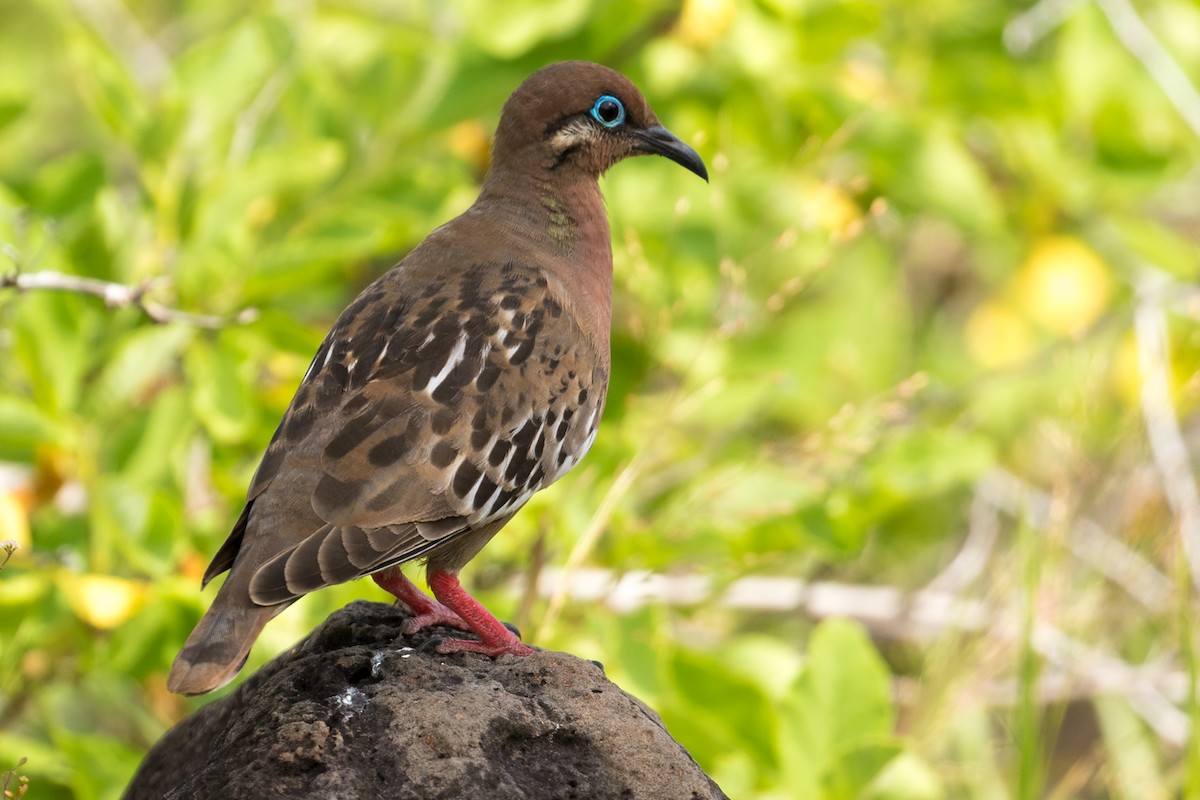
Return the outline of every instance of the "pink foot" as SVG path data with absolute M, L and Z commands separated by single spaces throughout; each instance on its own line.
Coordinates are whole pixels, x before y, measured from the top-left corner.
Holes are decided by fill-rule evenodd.
M 398 566 L 371 575 L 380 587 L 392 594 L 412 612 L 413 616 L 406 620 L 401 627 L 404 634 L 411 634 L 430 626 L 443 625 L 470 632 L 472 627 L 451 609 L 429 597 L 407 578 Z
M 495 658 L 505 654 L 529 656 L 535 651 L 522 643 L 516 635 L 462 588 L 456 574 L 431 570 L 428 575 L 429 584 L 434 594 L 443 606 L 466 624 L 467 628 L 479 637 L 479 641 L 460 639 L 445 639 L 436 648 L 439 653 L 470 652 L 480 653 Z

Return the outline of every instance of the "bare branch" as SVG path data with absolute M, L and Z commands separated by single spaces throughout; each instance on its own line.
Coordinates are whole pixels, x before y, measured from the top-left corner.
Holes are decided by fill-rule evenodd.
M 4 554 L 3 560 L 0 560 L 0 571 L 4 568 L 12 557 L 16 550 L 20 549 L 20 545 L 14 540 L 5 540 L 0 542 L 0 549 Z
M 1116 36 L 1130 53 L 1140 61 L 1151 77 L 1160 87 L 1196 135 L 1200 136 L 1200 94 L 1187 75 L 1141 18 L 1128 0 L 1094 0 L 1107 18 Z
M 288 68 L 275 71 L 264 84 L 247 108 L 238 117 L 230 145 L 227 161 L 232 164 L 243 163 L 250 152 L 264 119 L 278 103 L 292 77 L 292 70 Z
M 646 441 L 633 458 L 621 471 L 606 492 L 584 532 L 572 549 L 563 570 L 564 575 L 569 576 L 573 570 L 581 569 L 602 536 L 619 505 L 641 476 L 644 469 L 655 433 Z M 710 381 L 688 395 L 680 395 L 678 391 L 666 411 L 658 431 L 669 429 L 673 420 L 689 411 L 721 388 L 722 383 L 719 379 Z M 567 598 L 568 581 L 557 581 L 558 588 L 550 593 L 548 607 L 540 622 L 538 630 L 540 634 L 553 628 Z
M 1073 554 L 1090 565 L 1149 609 L 1159 611 L 1167 607 L 1173 593 L 1172 581 L 1143 556 L 1091 519 L 1080 517 L 1070 525 L 1067 544 Z M 978 496 L 1014 517 L 1024 517 L 1035 528 L 1044 528 L 1049 522 L 1051 497 L 1006 470 L 994 470 L 979 483 Z
M 1153 460 L 1162 480 L 1167 500 L 1178 522 L 1183 550 L 1194 584 L 1200 588 L 1200 493 L 1197 488 L 1188 453 L 1170 395 L 1169 377 L 1169 346 L 1166 327 L 1166 317 L 1158 299 L 1160 295 L 1153 284 L 1155 276 L 1151 273 L 1140 282 L 1134 318 L 1139 363 L 1142 371 L 1141 404 Z
M 121 0 L 74 0 L 73 6 L 107 44 L 114 56 L 123 60 L 132 78 L 144 89 L 156 90 L 163 86 L 171 76 L 172 68 L 169 57 L 152 37 L 148 35 L 136 17 Z
M 643 450 L 638 453 L 630 463 L 623 468 L 606 493 L 584 532 L 572 550 L 562 571 L 568 575 L 582 565 L 595 546 L 608 524 L 619 503 L 633 486 L 640 473 L 644 460 L 642 456 Z M 568 586 L 566 582 L 562 582 L 559 587 L 550 593 L 548 607 L 541 620 L 539 630 L 549 629 L 555 622 L 565 602 Z
M 1200 137 L 1200 93 L 1184 71 L 1138 14 L 1129 0 L 1093 0 L 1106 17 L 1114 33 L 1125 49 L 1139 61 L 1194 132 Z M 1042 0 L 1014 18 L 1006 25 L 1003 36 L 1006 47 L 1013 53 L 1024 54 L 1050 32 L 1062 24 L 1086 0 Z
M 988 495 L 985 478 L 977 487 L 971 504 L 967 538 L 955 558 L 926 586 L 928 590 L 957 593 L 970 585 L 982 575 L 994 550 L 999 534 L 998 508 Z
M 69 292 L 97 297 L 103 300 L 109 308 L 136 307 L 142 310 L 150 320 L 158 324 L 181 323 L 204 329 L 217 329 L 231 325 L 244 324 L 254 321 L 258 316 L 258 309 L 248 308 L 230 317 L 197 314 L 168 307 L 148 299 L 146 295 L 154 286 L 157 281 L 149 281 L 133 286 L 50 271 L 41 271 L 30 273 L 13 272 L 0 276 L 0 288 L 12 288 L 20 292 L 44 290 Z
M 1019 634 L 1016 622 L 1001 609 L 979 600 L 964 599 L 947 592 L 930 590 L 906 591 L 897 587 L 851 584 L 829 581 L 809 582 L 787 576 L 747 576 L 736 581 L 719 597 L 708 577 L 696 575 L 673 576 L 637 571 L 621 574 L 601 569 L 581 568 L 569 573 L 561 569 L 544 571 L 538 588 L 542 597 L 566 595 L 581 601 L 600 601 L 624 613 L 652 603 L 666 605 L 693 605 L 709 601 L 732 609 L 804 614 L 817 619 L 839 617 L 857 620 L 879 637 L 924 642 L 954 631 L 987 637 L 1015 648 Z M 1052 669 L 1038 684 L 1043 698 L 1080 697 L 1111 694 L 1122 696 L 1162 740 L 1178 745 L 1187 741 L 1191 721 L 1175 704 L 1186 700 L 1188 679 L 1182 671 L 1168 664 L 1133 665 L 1072 638 L 1044 620 L 1035 620 L 1032 635 L 1034 649 Z M 1011 686 L 1000 686 L 989 702 L 1009 703 L 1016 692 Z
M 1137 667 L 1102 652 L 1068 636 L 1049 624 L 1036 622 L 1033 633 L 1034 647 L 1048 662 L 1082 683 L 1094 694 L 1117 694 L 1125 697 L 1134 711 L 1165 741 L 1180 747 L 1188 741 L 1191 725 L 1188 715 L 1174 705 L 1171 694 L 1180 702 L 1187 696 L 1182 692 L 1181 679 L 1187 681 L 1182 674 L 1153 667 Z
M 927 586 L 928 590 L 956 593 L 966 588 L 983 573 L 995 547 L 999 531 L 996 512 L 1002 512 L 1016 518 L 1023 518 L 1036 529 L 1049 525 L 1051 502 L 1049 495 L 1005 470 L 995 469 L 978 482 L 971 508 L 968 535 L 959 553 Z M 1173 591 L 1172 581 L 1142 555 L 1091 519 L 1079 517 L 1070 524 L 1067 545 L 1075 556 L 1088 564 L 1151 610 L 1161 611 L 1169 604 Z
M 1041 0 L 1039 2 L 1014 18 L 1006 25 L 1003 34 L 1004 43 L 1010 52 L 1021 54 L 1026 53 L 1050 32 L 1061 25 L 1085 0 Z

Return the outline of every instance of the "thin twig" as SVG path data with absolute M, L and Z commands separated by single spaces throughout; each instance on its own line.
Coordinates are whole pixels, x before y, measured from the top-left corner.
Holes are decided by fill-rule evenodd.
M 1005 27 L 1003 34 L 1004 43 L 1011 53 L 1023 54 L 1027 52 L 1050 32 L 1062 24 L 1085 0 L 1041 0 L 1036 4 L 1012 19 Z
M 711 580 L 701 575 L 667 575 L 638 571 L 621 574 L 597 568 L 579 569 L 567 574 L 565 570 L 545 570 L 538 588 L 542 596 L 562 594 L 580 601 L 600 601 L 623 613 L 648 605 L 694 605 L 714 600 L 725 608 L 761 612 L 802 613 L 815 619 L 846 618 L 858 621 L 880 637 L 922 643 L 954 631 L 976 634 L 1016 646 L 1018 635 L 1017 621 L 1007 618 L 1003 610 L 979 600 L 964 599 L 947 592 L 930 590 L 906 591 L 897 587 L 851 584 L 829 581 L 809 582 L 786 576 L 747 576 L 736 581 L 719 597 Z M 1049 685 L 1040 680 L 1038 690 L 1057 697 L 1114 694 L 1124 696 L 1132 709 L 1165 741 L 1177 745 L 1187 741 L 1191 721 L 1174 705 L 1186 696 L 1187 676 L 1168 665 L 1133 665 L 1075 640 L 1043 620 L 1034 620 L 1032 638 L 1033 649 L 1053 668 Z M 1016 694 L 1011 686 L 1003 694 L 1011 700 Z
M 645 450 L 640 450 L 627 466 L 623 468 L 606 493 L 583 534 L 572 549 L 562 572 L 567 574 L 580 567 L 591 553 L 608 524 L 619 503 L 633 486 L 635 481 L 639 477 Z M 548 607 L 539 624 L 539 634 L 553 627 L 567 598 L 567 582 L 561 582 L 558 588 L 550 592 Z
M 1130 53 L 1140 61 L 1151 77 L 1160 87 L 1196 135 L 1200 136 L 1200 94 L 1187 75 L 1141 18 L 1128 0 L 1094 0 L 1106 16 L 1116 36 Z
M 4 554 L 3 560 L 0 560 L 0 571 L 4 568 L 13 555 L 20 547 L 18 543 L 14 540 L 5 540 L 0 542 L 0 549 Z
M 181 323 L 200 328 L 213 329 L 253 322 L 258 316 L 257 309 L 247 308 L 230 317 L 197 314 L 168 307 L 150 300 L 145 296 L 157 282 L 148 281 L 133 286 L 50 271 L 41 271 L 32 273 L 12 272 L 0 276 L 0 288 L 12 288 L 20 292 L 45 290 L 70 292 L 101 298 L 109 308 L 134 307 L 141 309 L 151 321 L 159 324 Z
M 25 765 L 27 761 L 27 757 L 21 757 L 14 768 L 7 771 L 0 782 L 0 790 L 5 798 L 23 798 L 28 788 L 28 778 L 24 775 L 17 774 L 21 767 Z M 16 784 L 11 783 L 15 780 Z
M 1129 0 L 1094 0 L 1095 4 L 1106 17 L 1115 35 L 1128 52 L 1139 61 L 1193 131 L 1200 137 L 1200 93 L 1184 71 L 1139 15 Z M 1050 32 L 1062 24 L 1085 0 L 1042 0 L 1014 18 L 1006 25 L 1003 36 L 1006 47 L 1016 54 L 1025 53 Z
M 1156 668 L 1137 667 L 1102 652 L 1068 636 L 1047 623 L 1037 622 L 1034 628 L 1034 648 L 1048 661 L 1087 684 L 1094 694 L 1119 694 L 1125 697 L 1134 711 L 1165 741 L 1177 746 L 1187 743 L 1191 725 L 1188 716 L 1173 704 L 1170 694 L 1179 694 L 1181 674 L 1164 672 Z
M 74 0 L 73 7 L 87 21 L 106 43 L 114 56 L 124 61 L 130 75 L 143 89 L 157 90 L 165 84 L 172 74 L 170 58 L 154 38 L 148 35 L 136 17 L 121 0 Z
M 987 494 L 986 477 L 977 487 L 971 504 L 967 537 L 955 558 L 932 580 L 927 585 L 926 589 L 953 593 L 959 593 L 976 581 L 984 572 L 994 550 L 1000 531 L 997 507 Z
M 251 150 L 264 120 L 271 110 L 278 104 L 292 77 L 293 72 L 290 67 L 274 71 L 248 106 L 238 117 L 230 145 L 227 161 L 231 164 L 243 163 Z
M 590 556 L 620 503 L 642 475 L 642 471 L 658 435 L 672 426 L 673 421 L 720 389 L 723 384 L 720 380 L 712 380 L 689 395 L 680 397 L 678 389 L 663 417 L 662 422 L 646 440 L 630 462 L 621 471 L 608 489 L 592 517 L 584 533 L 572 548 L 562 572 L 566 575 L 581 567 Z M 538 636 L 552 628 L 558 619 L 566 600 L 566 581 L 561 581 L 561 588 L 550 592 L 548 607 L 539 624 Z
M 1051 497 L 1006 470 L 994 469 L 978 482 L 971 509 L 968 535 L 959 553 L 925 588 L 931 590 L 957 593 L 973 583 L 984 571 L 993 551 L 999 533 L 997 511 L 1025 520 L 1035 528 L 1044 528 L 1050 523 Z M 1069 525 L 1067 544 L 1073 555 L 1090 565 L 1149 609 L 1159 611 L 1166 607 L 1172 595 L 1172 582 L 1147 559 L 1091 519 L 1080 517 Z
M 1162 610 L 1168 605 L 1173 592 L 1173 583 L 1147 559 L 1091 519 L 1080 517 L 1070 525 L 1067 544 L 1073 554 L 1090 565 L 1151 610 Z M 1023 517 L 1035 528 L 1044 528 L 1050 520 L 1051 499 L 1048 494 L 1034 487 L 1008 471 L 997 469 L 988 474 L 979 484 L 979 496 L 999 509 L 1015 517 Z
M 1141 392 L 1141 405 L 1153 460 L 1160 475 L 1167 500 L 1178 522 L 1182 546 L 1194 584 L 1200 587 L 1200 493 L 1197 488 L 1188 453 L 1170 395 L 1169 376 L 1169 347 L 1165 315 L 1158 301 L 1159 292 L 1155 291 L 1153 275 L 1149 274 L 1140 283 L 1134 317 L 1137 348 L 1142 375 Z

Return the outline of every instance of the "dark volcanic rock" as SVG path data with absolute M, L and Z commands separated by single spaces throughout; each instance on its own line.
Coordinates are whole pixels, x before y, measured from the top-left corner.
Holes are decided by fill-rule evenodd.
M 655 713 L 607 680 L 597 665 L 560 652 L 540 651 L 526 658 L 504 657 L 496 661 L 474 654 L 439 655 L 433 650 L 438 637 L 424 632 L 396 640 L 405 613 L 400 607 L 358 601 L 334 614 L 298 646 L 268 664 L 227 697 L 211 703 L 167 733 L 146 756 L 125 795 L 128 800 L 211 798 L 335 798 L 539 800 L 554 798 L 645 798 L 654 800 L 726 798 L 668 733 Z

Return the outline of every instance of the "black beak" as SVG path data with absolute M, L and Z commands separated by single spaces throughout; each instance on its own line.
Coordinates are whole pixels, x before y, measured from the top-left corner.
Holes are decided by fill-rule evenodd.
M 696 151 L 684 143 L 663 126 L 657 125 L 652 127 L 635 131 L 642 144 L 643 151 L 663 156 L 680 165 L 708 182 L 708 175 L 706 166 Z

